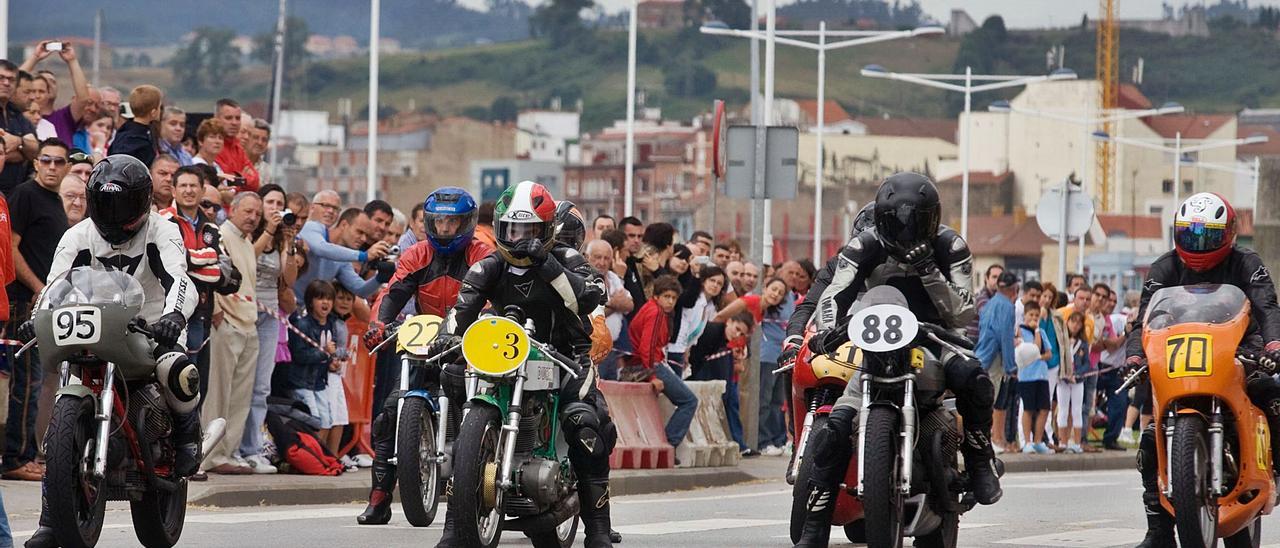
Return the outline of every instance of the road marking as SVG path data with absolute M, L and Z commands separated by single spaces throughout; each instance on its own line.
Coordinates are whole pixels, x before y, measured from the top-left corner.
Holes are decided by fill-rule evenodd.
M 1107 486 L 1112 486 L 1116 484 L 1109 482 L 1090 482 L 1079 481 L 1075 482 L 1042 482 L 1015 484 L 1004 485 L 1005 488 L 1047 489 L 1068 489 Z
M 1121 521 L 1116 519 L 1099 519 L 1097 520 L 1090 520 L 1064 524 L 1068 527 L 1080 527 L 1080 528 L 1113 523 Z
M 707 496 L 699 497 L 678 497 L 654 499 L 635 499 L 627 497 L 619 497 L 611 499 L 612 504 L 617 505 L 663 503 L 661 504 L 694 502 L 703 501 L 714 501 L 730 499 L 749 498 L 754 498 L 764 496 L 773 496 L 788 495 L 792 492 L 791 489 L 783 489 L 779 490 L 745 493 L 730 495 Z
M 1143 539 L 1146 531 L 1138 529 L 1102 528 L 1085 530 L 1058 532 L 1042 535 L 995 541 L 998 544 L 1005 544 L 1010 545 L 1073 548 L 1106 548 L 1114 546 L 1120 546 L 1131 545 Z
M 296 520 L 329 519 L 347 517 L 353 517 L 357 514 L 349 507 L 324 507 L 295 510 L 262 511 L 239 513 L 220 513 L 186 514 L 185 524 L 236 524 Z M 133 529 L 132 523 L 111 523 L 103 525 L 103 529 Z M 34 534 L 35 530 L 13 532 L 15 538 L 26 538 Z
M 676 521 L 620 526 L 614 526 L 621 534 L 650 535 L 661 535 L 729 529 L 735 529 L 788 524 L 790 520 L 742 519 L 705 519 L 701 520 Z

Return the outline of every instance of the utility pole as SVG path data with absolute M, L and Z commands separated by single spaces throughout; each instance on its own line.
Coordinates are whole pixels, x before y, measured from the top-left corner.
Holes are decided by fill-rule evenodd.
M 92 82 L 95 87 L 100 86 L 100 69 L 101 47 L 101 34 L 102 28 L 103 10 L 99 9 L 95 14 L 94 19 L 94 41 L 92 65 Z M 4 7 L 6 22 L 5 26 L 7 30 L 7 0 Z
M 280 122 L 281 101 L 283 80 L 283 69 L 285 61 L 284 52 L 286 25 L 286 6 L 287 0 L 279 0 L 277 25 L 275 40 L 275 66 L 272 90 L 272 108 L 270 114 L 270 122 L 273 126 L 270 146 L 269 177 L 274 179 L 277 175 L 279 133 L 281 129 Z M 281 180 L 272 182 L 283 183 L 283 178 Z
M 371 0 L 371 13 L 369 55 L 369 111 L 366 183 L 367 199 L 371 201 L 377 198 L 378 181 L 377 176 L 378 101 L 379 48 L 380 36 L 379 24 L 380 14 L 380 0 Z

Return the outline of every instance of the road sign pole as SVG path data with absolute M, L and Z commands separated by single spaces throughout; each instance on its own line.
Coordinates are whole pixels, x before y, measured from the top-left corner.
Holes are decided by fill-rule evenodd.
M 822 264 L 821 246 L 823 221 L 824 163 L 825 103 L 825 88 L 826 24 L 825 20 L 820 22 L 819 33 L 818 64 L 817 117 L 817 132 L 815 174 L 815 206 L 813 225 L 813 234 L 814 238 L 812 260 L 817 264 Z
M 1068 199 L 1069 194 L 1070 178 L 1068 177 L 1063 180 L 1061 188 L 1061 195 L 1062 205 L 1058 263 L 1059 275 L 1059 287 L 1066 288 L 1067 284 L 1066 270 L 1067 260 L 1068 230 Z

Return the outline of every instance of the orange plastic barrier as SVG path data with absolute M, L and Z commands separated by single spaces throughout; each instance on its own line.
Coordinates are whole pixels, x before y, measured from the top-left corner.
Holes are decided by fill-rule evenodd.
M 348 427 L 352 433 L 351 439 L 346 446 L 341 449 L 340 454 L 347 454 L 353 446 L 359 446 L 360 452 L 373 455 L 370 440 L 370 424 L 372 420 L 372 401 L 376 359 L 364 349 L 361 338 L 368 328 L 368 322 L 360 321 L 353 316 L 347 320 L 348 337 L 347 348 L 349 355 L 355 359 L 348 364 L 342 376 L 348 410 L 349 423 Z
M 670 468 L 674 466 L 675 450 L 666 441 L 663 421 L 655 392 L 649 383 L 632 383 L 609 381 L 599 381 L 599 387 L 609 404 L 610 414 L 618 432 L 618 441 L 610 457 L 611 469 Z

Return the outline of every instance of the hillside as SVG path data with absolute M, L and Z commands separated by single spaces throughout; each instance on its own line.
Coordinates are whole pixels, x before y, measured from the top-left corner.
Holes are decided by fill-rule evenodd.
M 584 104 L 584 129 L 596 129 L 624 116 L 626 45 L 624 32 L 600 32 L 589 44 L 570 45 L 556 51 L 543 41 L 525 41 L 386 56 L 382 61 L 382 102 L 395 110 L 432 109 L 442 113 L 483 116 L 496 98 L 508 97 L 521 107 L 545 105 L 551 97 L 560 97 L 567 108 L 581 98 Z M 828 56 L 828 96 L 856 115 L 944 116 L 958 109 L 961 97 L 927 88 L 857 76 L 861 66 L 876 62 L 896 71 L 951 72 L 964 46 L 966 59 L 999 73 L 1043 73 L 1045 53 L 1052 45 L 1065 45 L 1067 66 L 1075 68 L 1082 78 L 1093 77 L 1093 33 L 1079 29 L 1038 32 L 1012 32 L 998 45 L 987 44 L 978 56 L 971 55 L 975 39 L 938 38 L 893 42 L 834 52 Z M 1145 59 L 1144 91 L 1156 104 L 1173 99 L 1198 112 L 1235 112 L 1245 107 L 1280 107 L 1280 57 L 1273 55 L 1278 45 L 1274 35 L 1251 29 L 1218 29 L 1210 38 L 1177 38 L 1134 32 L 1122 32 L 1121 74 L 1126 82 L 1137 58 Z M 714 98 L 725 98 L 736 108 L 746 104 L 749 73 L 748 41 L 647 31 L 642 36 L 638 80 L 649 106 L 660 106 L 668 119 L 684 119 L 707 110 Z M 288 107 L 335 110 L 338 98 L 351 98 L 356 110 L 366 108 L 367 62 L 362 59 L 310 63 L 286 82 L 285 99 Z M 816 83 L 816 56 L 811 51 L 779 46 L 776 83 L 778 97 L 812 98 Z M 249 103 L 266 100 L 268 88 L 266 67 L 252 66 L 228 84 L 229 92 Z M 714 77 L 714 86 L 683 94 L 673 93 L 665 80 L 676 71 L 692 71 L 695 81 L 704 82 L 703 75 L 691 67 L 705 67 Z M 129 84 L 151 81 L 164 86 L 173 81 L 167 69 L 107 72 L 108 82 Z M 214 97 L 174 97 L 180 105 L 201 108 Z M 993 93 L 974 97 L 978 109 L 1001 97 Z

